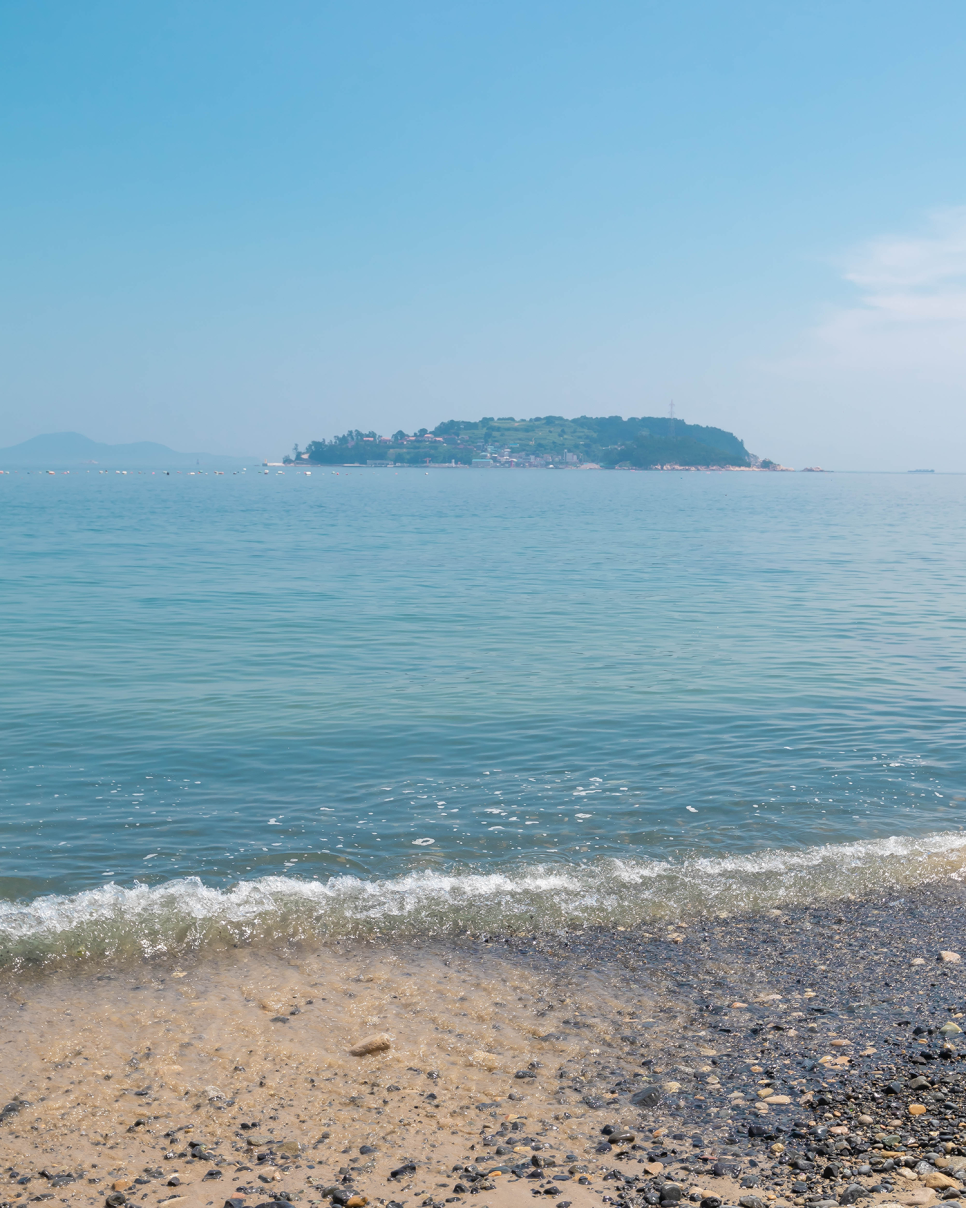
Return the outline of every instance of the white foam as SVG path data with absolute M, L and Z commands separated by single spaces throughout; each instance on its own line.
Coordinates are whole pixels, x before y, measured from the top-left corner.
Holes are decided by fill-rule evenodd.
M 205 885 L 198 877 L 175 880 L 156 886 L 108 884 L 73 895 L 42 896 L 27 904 L 0 901 L 0 962 L 51 961 L 68 957 L 172 954 L 209 945 L 353 935 L 502 933 L 595 925 L 627 926 L 655 918 L 714 912 L 732 913 L 800 902 L 898 890 L 945 877 L 960 878 L 966 865 L 966 834 L 957 831 L 918 838 L 898 837 L 797 850 L 771 850 L 749 855 L 695 856 L 677 862 L 605 858 L 588 864 L 539 864 L 481 873 L 419 871 L 380 881 L 340 875 L 323 882 L 276 875 L 241 882 L 226 890 Z

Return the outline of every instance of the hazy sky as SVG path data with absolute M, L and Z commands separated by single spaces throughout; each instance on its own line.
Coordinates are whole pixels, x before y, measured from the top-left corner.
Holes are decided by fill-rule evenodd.
M 5 1 L 0 10 L 1 447 L 45 431 L 75 429 L 101 441 L 157 440 L 181 449 L 264 456 L 353 426 L 385 432 L 478 415 L 665 414 L 670 399 L 683 419 L 734 429 L 754 452 L 797 466 L 966 469 L 966 9 L 961 0 L 774 1 L 472 0 L 327 3 L 323 0 Z

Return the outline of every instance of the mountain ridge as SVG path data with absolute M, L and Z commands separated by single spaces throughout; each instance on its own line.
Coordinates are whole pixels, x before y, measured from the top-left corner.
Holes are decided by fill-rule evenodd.
M 159 443 L 147 441 L 118 444 L 110 444 L 95 441 L 79 433 L 66 431 L 42 434 L 15 445 L 0 449 L 0 465 L 12 465 L 30 467 L 94 465 L 105 466 L 137 465 L 144 466 L 182 466 L 186 465 L 219 466 L 237 466 L 247 464 L 258 464 L 260 458 L 236 458 L 200 452 L 179 452 Z

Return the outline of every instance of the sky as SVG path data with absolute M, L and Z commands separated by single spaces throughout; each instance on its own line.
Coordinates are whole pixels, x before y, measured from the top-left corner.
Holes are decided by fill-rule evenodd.
M 74 430 L 108 443 L 153 440 L 183 450 L 270 457 L 352 427 L 388 432 L 483 415 L 667 415 L 733 430 L 761 457 L 844 470 L 966 469 L 966 8 L 960 1 L 788 0 L 472 0 L 328 3 L 323 0 L 179 0 L 133 5 L 127 0 L 4 0 L 0 19 L 0 447 L 49 431 Z

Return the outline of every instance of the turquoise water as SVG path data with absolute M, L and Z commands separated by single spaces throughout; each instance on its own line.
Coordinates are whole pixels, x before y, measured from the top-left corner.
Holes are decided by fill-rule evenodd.
M 4 474 L 0 479 L 3 563 L 0 830 L 0 931 L 17 944 L 74 942 L 77 927 L 168 930 L 214 926 L 286 928 L 497 926 L 638 918 L 650 911 L 774 902 L 795 894 L 857 890 L 958 869 L 966 843 L 966 642 L 966 478 L 955 476 L 317 470 L 312 474 Z

